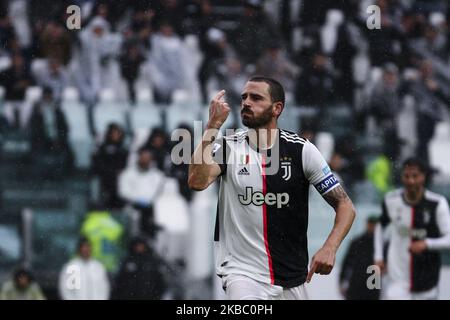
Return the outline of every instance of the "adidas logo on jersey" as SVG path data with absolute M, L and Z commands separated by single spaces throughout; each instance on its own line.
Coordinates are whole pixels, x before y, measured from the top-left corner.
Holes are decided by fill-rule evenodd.
M 238 175 L 250 175 L 250 173 L 247 169 L 246 167 L 242 168 L 238 173 Z

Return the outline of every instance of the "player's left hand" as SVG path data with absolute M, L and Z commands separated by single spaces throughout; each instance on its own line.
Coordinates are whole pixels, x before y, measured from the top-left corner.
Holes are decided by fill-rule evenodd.
M 427 245 L 425 240 L 420 240 L 418 241 L 413 241 L 410 246 L 409 249 L 409 251 L 413 254 L 419 254 L 426 250 L 427 249 Z
M 312 258 L 310 266 L 310 270 L 307 276 L 306 282 L 309 283 L 314 273 L 325 275 L 330 273 L 332 271 L 335 261 L 335 250 L 327 247 L 322 247 Z

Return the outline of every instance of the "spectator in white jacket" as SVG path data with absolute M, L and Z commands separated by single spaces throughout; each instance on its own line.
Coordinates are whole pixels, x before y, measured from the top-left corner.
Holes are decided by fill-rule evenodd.
M 138 152 L 138 157 L 137 164 L 129 166 L 119 175 L 118 182 L 119 196 L 129 204 L 141 212 L 142 231 L 152 238 L 155 236 L 159 228 L 155 225 L 154 220 L 153 206 L 155 201 L 163 189 L 166 178 L 163 172 L 158 169 L 152 153 L 147 147 L 141 147 Z
M 59 276 L 59 291 L 61 299 L 66 300 L 105 300 L 109 299 L 110 293 L 110 284 L 105 267 L 98 261 L 91 257 L 91 246 L 89 242 L 86 238 L 81 238 L 78 245 L 77 256 L 66 264 L 63 268 Z
M 183 45 L 180 37 L 176 35 L 171 24 L 167 21 L 163 21 L 157 33 L 152 36 L 151 41 L 151 46 L 150 61 L 152 69 L 152 77 L 154 97 L 154 101 L 159 104 L 170 104 L 172 101 L 172 95 L 175 90 L 183 88 L 186 79 L 185 68 L 183 62 L 184 56 Z

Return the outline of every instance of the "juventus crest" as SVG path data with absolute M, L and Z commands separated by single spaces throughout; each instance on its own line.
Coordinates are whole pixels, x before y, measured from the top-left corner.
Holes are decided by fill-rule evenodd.
M 289 161 L 282 161 L 281 164 L 281 168 L 283 169 L 283 173 L 282 178 L 287 181 L 291 178 L 291 162 Z

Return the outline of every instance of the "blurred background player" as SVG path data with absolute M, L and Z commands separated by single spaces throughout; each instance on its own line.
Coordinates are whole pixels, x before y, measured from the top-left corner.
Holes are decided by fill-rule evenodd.
M 375 262 L 382 270 L 386 268 L 387 276 L 387 287 L 383 289 L 383 299 L 403 299 L 407 300 L 426 299 L 438 299 L 438 287 L 441 265 L 440 249 L 450 249 L 450 213 L 447 200 L 442 196 L 426 189 L 427 168 L 423 161 L 417 158 L 409 158 L 403 163 L 402 172 L 402 177 L 403 188 L 387 193 L 383 201 L 381 218 L 375 234 Z M 391 226 L 388 238 L 390 241 L 387 253 L 387 262 L 385 263 L 383 257 L 383 239 L 388 226 Z

